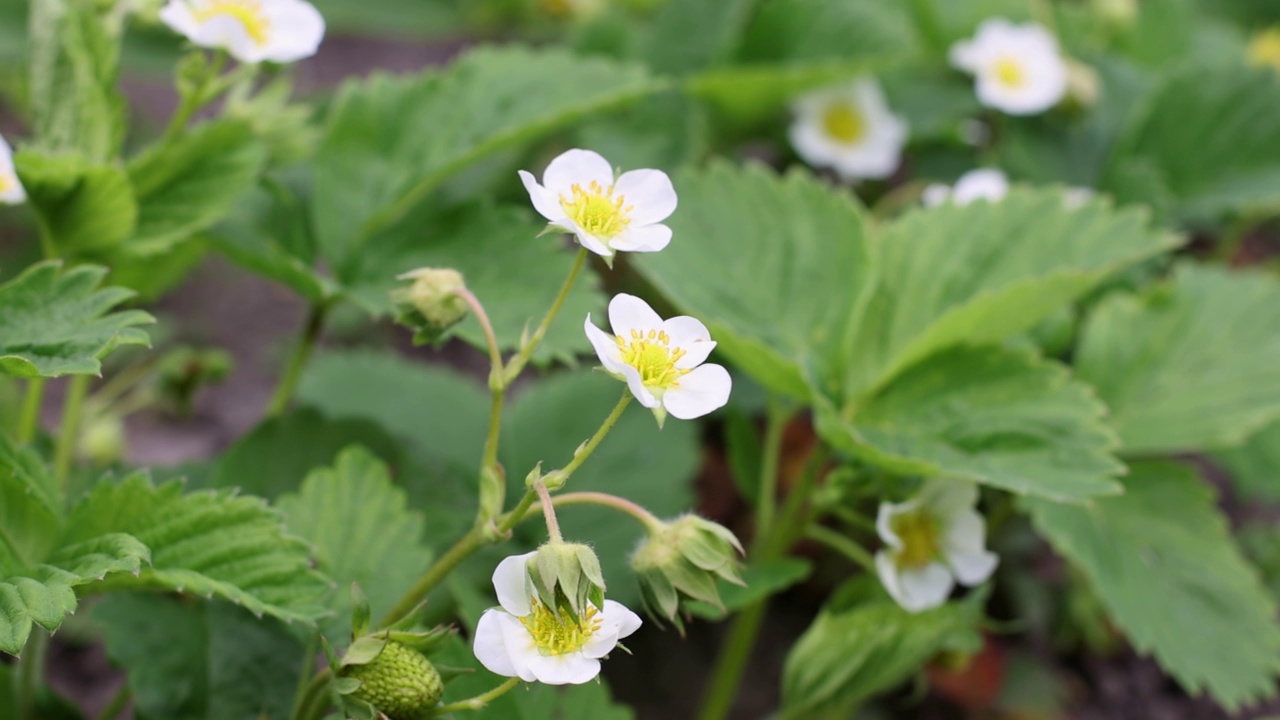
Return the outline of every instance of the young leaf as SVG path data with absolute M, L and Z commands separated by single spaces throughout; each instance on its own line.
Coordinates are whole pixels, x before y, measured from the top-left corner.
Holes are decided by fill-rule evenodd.
M 1003 341 L 1025 331 L 1095 286 L 1102 278 L 1122 268 L 1177 246 L 1181 240 L 1149 225 L 1146 212 L 1138 209 L 1113 210 L 1107 202 L 1094 200 L 1076 209 L 1067 208 L 1058 190 L 1013 191 L 999 203 L 979 202 L 964 206 L 951 204 L 909 213 L 885 227 L 878 243 L 880 280 L 858 323 L 848 364 L 846 397 L 853 398 L 884 384 L 912 364 L 947 346 Z
M 1275 621 L 1276 607 L 1233 543 L 1222 515 L 1216 510 L 1211 490 L 1186 466 L 1155 462 L 1132 465 L 1123 495 L 1095 500 L 1090 506 L 1068 506 L 1031 498 L 1026 501 L 1037 529 L 1067 558 L 1082 568 L 1115 621 L 1140 651 L 1148 652 L 1191 693 L 1207 691 L 1229 710 L 1274 694 L 1280 667 L 1280 628 Z
M 134 233 L 137 221 L 137 202 L 127 174 L 115 165 L 92 163 L 79 154 L 46 154 L 36 150 L 23 149 L 14 156 L 15 168 L 27 192 L 29 201 L 54 247 L 63 255 L 99 257 L 117 246 Z
M 12 280 L 0 286 L 0 372 L 21 377 L 57 377 L 68 374 L 99 374 L 99 360 L 121 344 L 148 345 L 148 334 L 135 326 L 152 322 L 151 316 L 139 309 L 108 313 L 111 308 L 129 298 L 133 293 L 121 288 L 96 289 L 107 270 L 97 267 L 81 266 L 62 272 L 60 263 L 50 261 L 34 265 Z
M 281 622 L 257 618 L 243 609 L 223 602 L 195 603 L 165 596 L 132 593 L 111 595 L 92 607 L 92 618 L 102 629 L 108 656 L 128 671 L 128 681 L 138 716 L 176 720 L 222 720 L 288 717 L 303 664 L 304 648 Z
M 900 374 L 894 381 L 856 408 L 851 418 L 843 417 L 828 403 L 819 403 L 816 428 L 829 443 L 900 474 L 965 478 L 1020 494 L 1028 494 L 1065 502 L 1080 502 L 1099 495 L 1115 494 L 1120 488 L 1113 478 L 1124 469 L 1111 455 L 1116 439 L 1102 419 L 1104 409 L 1087 386 L 1072 379 L 1063 367 L 1025 352 L 991 348 L 959 348 L 939 353 Z
M 450 174 L 502 148 L 542 135 L 588 114 L 640 97 L 660 87 L 641 67 L 575 56 L 556 50 L 537 51 L 520 48 L 473 50 L 445 69 L 401 78 L 378 75 L 342 88 L 332 106 L 327 134 L 315 158 L 314 217 L 324 255 L 335 267 L 343 264 L 379 230 L 399 220 Z
M 682 204 L 669 221 L 676 240 L 662 252 L 634 258 L 639 270 L 682 310 L 707 324 L 719 347 L 739 367 L 769 389 L 799 397 L 807 396 L 799 359 L 807 357 L 822 365 L 827 376 L 843 365 L 849 320 L 871 284 L 872 261 L 863 212 L 851 195 L 832 189 L 807 173 L 795 172 L 781 178 L 760 167 L 737 168 L 719 162 L 708 169 L 681 173 L 675 180 Z
M 1208 450 L 1235 446 L 1280 416 L 1280 289 L 1280 283 L 1261 273 L 1234 272 L 1187 263 L 1178 266 L 1169 282 L 1140 296 L 1115 295 L 1098 304 L 1084 325 L 1075 364 L 1080 377 L 1095 386 L 1111 410 L 1110 422 L 1120 433 L 1123 453 L 1137 455 Z
M 392 484 L 386 465 L 360 446 L 351 446 L 341 451 L 332 468 L 319 468 L 309 475 L 297 493 L 280 498 L 278 506 L 285 517 L 287 529 L 314 544 L 319 569 L 336 582 L 325 604 L 336 614 L 322 625 L 333 646 L 344 647 L 350 639 L 352 583 L 357 583 L 371 602 L 374 619 L 379 618 L 396 602 L 430 564 L 431 554 L 423 544 L 423 516 L 409 509 L 405 492 Z

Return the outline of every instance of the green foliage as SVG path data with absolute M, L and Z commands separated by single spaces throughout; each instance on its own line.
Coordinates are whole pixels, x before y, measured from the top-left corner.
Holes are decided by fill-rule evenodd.
M 134 232 L 137 221 L 137 205 L 127 173 L 113 165 L 93 163 L 76 154 L 47 155 L 34 150 L 22 150 L 15 157 L 15 167 L 27 192 L 29 202 L 40 218 L 42 230 L 58 252 L 72 255 L 99 254 L 119 245 Z
M 1124 469 L 1111 455 L 1116 439 L 1102 419 L 1104 409 L 1087 386 L 1072 379 L 1063 367 L 1025 352 L 986 348 L 960 348 L 938 354 L 907 370 L 881 391 L 867 399 L 850 418 L 841 416 L 828 403 L 818 405 L 818 432 L 833 445 L 903 475 L 962 477 L 1017 493 L 1034 495 L 1064 502 L 1079 502 L 1098 495 L 1115 494 L 1120 488 L 1112 478 Z
M 139 717 L 173 720 L 241 720 L 262 717 L 287 718 L 303 664 L 304 649 L 282 623 L 262 620 L 243 609 L 224 602 L 195 602 L 159 595 L 117 593 L 94 605 L 91 618 L 102 627 L 108 656 L 128 670 L 128 682 Z
M 386 465 L 363 448 L 354 445 L 340 452 L 332 468 L 318 468 L 308 475 L 297 493 L 282 497 L 278 503 L 289 531 L 309 541 L 315 548 L 318 568 L 336 582 L 325 605 L 336 614 L 323 624 L 329 643 L 340 648 L 350 640 L 351 584 L 356 582 L 370 600 L 374 617 L 381 617 L 409 588 L 430 563 L 431 554 L 423 545 L 424 520 L 420 514 L 409 509 L 405 492 L 392 484 Z
M 0 285 L 0 372 L 21 377 L 57 377 L 69 374 L 96 374 L 100 372 L 99 360 L 119 345 L 148 345 L 148 335 L 136 326 L 152 322 L 151 316 L 139 310 L 108 312 L 111 308 L 128 299 L 133 293 L 122 288 L 97 289 L 106 271 L 101 267 L 81 266 L 63 272 L 59 262 L 43 262 L 31 267 L 7 283 Z
M 721 352 L 768 389 L 805 398 L 804 363 L 821 362 L 826 373 L 834 373 L 846 357 L 850 319 L 871 283 L 871 250 L 862 209 L 849 195 L 830 189 L 806 173 L 796 172 L 781 178 L 760 167 L 737 168 L 718 162 L 706 170 L 684 172 L 675 178 L 682 205 L 668 222 L 676 239 L 662 252 L 635 259 L 635 266 L 684 312 L 706 322 Z
M 1059 552 L 1083 570 L 1114 620 L 1139 650 L 1149 653 L 1191 693 L 1206 691 L 1227 708 L 1235 708 L 1272 694 L 1280 667 L 1280 629 L 1275 622 L 1276 607 L 1232 541 L 1224 517 L 1215 509 L 1213 495 L 1190 469 L 1172 463 L 1133 464 L 1122 496 L 1097 500 L 1089 506 L 1068 506 L 1037 500 L 1026 501 L 1036 527 Z
M 1276 421 L 1251 436 L 1244 445 L 1215 453 L 1214 458 L 1230 472 L 1233 488 L 1246 499 L 1272 502 L 1280 500 L 1280 421 Z
M 315 158 L 313 215 L 324 255 L 340 269 L 379 231 L 399 220 L 450 174 L 498 150 L 537 137 L 595 111 L 635 99 L 660 87 L 643 69 L 602 60 L 578 58 L 561 51 L 484 48 L 470 52 L 444 70 L 400 78 L 378 75 L 342 88 L 329 114 L 328 131 Z
M 1105 184 L 1120 200 L 1149 202 L 1160 210 L 1186 221 L 1216 220 L 1235 213 L 1273 212 L 1280 204 L 1280 127 L 1271 120 L 1280 112 L 1280 79 L 1269 69 L 1246 70 L 1229 65 L 1222 67 L 1192 66 L 1170 75 L 1131 119 L 1114 149 Z
M 688 609 L 693 615 L 710 620 L 720 620 L 751 605 L 784 591 L 805 580 L 812 573 L 812 565 L 809 561 L 797 558 L 786 557 L 775 560 L 767 560 L 749 565 L 740 572 L 744 585 L 738 585 L 720 579 L 718 591 L 724 610 L 699 602 L 690 603 Z
M 1280 415 L 1280 316 L 1274 311 L 1280 302 L 1280 287 L 1273 278 L 1259 273 L 1234 272 L 1186 263 L 1178 266 L 1170 280 L 1138 296 L 1114 295 L 1103 300 L 1085 322 L 1077 355 L 1079 376 L 1093 385 L 1111 410 L 1111 423 L 1120 434 L 1123 452 L 1134 455 L 1201 451 L 1238 445 Z
M 943 650 L 973 650 L 980 644 L 975 628 L 981 616 L 981 604 L 977 602 L 950 603 L 928 611 L 912 614 L 880 594 L 851 604 L 833 601 L 825 608 L 791 649 L 783 671 L 782 700 L 784 718 L 810 718 L 827 711 L 832 717 L 847 716 L 869 697 L 892 688 L 910 677 L 931 657 Z
M 666 2 L 659 7 L 651 24 L 643 52 L 647 63 L 656 73 L 685 74 L 711 66 L 724 64 L 735 51 L 757 3 L 753 0 L 705 0 L 701 2 Z

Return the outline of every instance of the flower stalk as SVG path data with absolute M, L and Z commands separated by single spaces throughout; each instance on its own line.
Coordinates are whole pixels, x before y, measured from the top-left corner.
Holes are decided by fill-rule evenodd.
M 290 358 L 285 371 L 274 392 L 266 412 L 267 417 L 277 417 L 286 411 L 295 392 L 303 371 L 322 332 L 329 308 L 329 303 L 318 303 L 312 307 L 302 334 Z
M 437 707 L 431 713 L 429 717 L 434 717 L 460 711 L 482 709 L 494 700 L 511 690 L 520 682 L 520 678 L 512 677 L 496 687 L 482 694 L 463 700 Z

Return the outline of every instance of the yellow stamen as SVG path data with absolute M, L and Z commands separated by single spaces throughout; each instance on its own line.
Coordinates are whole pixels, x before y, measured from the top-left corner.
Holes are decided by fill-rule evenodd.
M 239 21 L 252 41 L 259 46 L 266 45 L 270 37 L 270 23 L 263 9 L 261 0 L 211 0 L 204 4 L 193 8 L 193 14 L 198 23 L 202 24 L 218 16 L 229 17 Z
M 0 172 L 0 193 L 4 193 L 13 189 L 16 185 L 16 181 L 6 173 Z
M 585 190 L 580 184 L 571 185 L 571 197 L 560 196 L 560 202 L 567 216 L 581 228 L 594 236 L 602 238 L 612 238 L 622 232 L 630 223 L 630 214 L 634 207 L 625 204 L 625 197 L 621 195 L 614 197 L 614 187 L 603 188 L 597 181 L 591 181 Z
M 927 513 L 916 511 L 897 516 L 892 521 L 893 532 L 903 541 L 903 549 L 899 551 L 895 562 L 900 569 L 920 569 L 936 559 L 940 552 L 940 528 L 935 518 Z
M 589 606 L 578 615 L 578 621 L 574 622 L 568 613 L 563 611 L 557 615 L 536 599 L 534 599 L 531 613 L 519 619 L 532 636 L 541 653 L 545 655 L 562 655 L 580 650 L 601 626 L 602 620 L 597 609 L 593 606 Z
M 994 73 L 997 80 L 1005 86 L 1016 89 L 1022 87 L 1027 81 L 1026 73 L 1022 64 L 1018 60 L 1004 55 L 994 62 Z
M 663 331 L 649 329 L 647 332 L 632 329 L 630 339 L 617 338 L 623 361 L 637 370 L 645 386 L 651 388 L 667 389 L 678 384 L 678 379 L 690 371 L 677 368 L 676 363 L 687 353 L 682 348 L 670 348 L 670 337 Z
M 853 144 L 865 137 L 866 127 L 865 118 L 856 106 L 849 102 L 843 101 L 831 104 L 824 110 L 822 118 L 823 129 L 828 136 L 846 144 Z
M 1247 51 L 1249 61 L 1252 65 L 1270 67 L 1280 71 L 1280 27 L 1272 27 L 1257 34 L 1251 39 Z

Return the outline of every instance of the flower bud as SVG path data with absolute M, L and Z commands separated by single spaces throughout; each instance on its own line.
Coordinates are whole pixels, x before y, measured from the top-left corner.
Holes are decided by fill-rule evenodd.
M 99 466 L 108 466 L 122 458 L 125 445 L 125 431 L 123 420 L 117 415 L 110 414 L 94 417 L 88 424 L 80 435 L 78 451 L 80 456 Z
M 1091 7 L 1094 14 L 1106 24 L 1117 29 L 1126 29 L 1132 26 L 1137 19 L 1139 13 L 1138 0 L 1091 0 Z
M 420 720 L 440 701 L 444 691 L 444 683 L 435 666 L 421 653 L 398 641 L 367 636 L 363 640 L 376 640 L 381 646 L 373 657 L 364 662 L 344 662 L 339 672 L 338 689 L 341 694 L 370 705 L 391 720 Z M 357 649 L 354 644 L 347 657 L 358 654 L 357 660 L 365 660 L 364 648 Z
M 541 546 L 529 560 L 527 568 L 534 592 L 543 605 L 557 613 L 567 611 L 574 620 L 591 605 L 603 608 L 605 584 L 599 561 L 593 550 L 587 545 L 553 540 Z
M 667 618 L 683 631 L 679 614 L 682 604 L 690 600 L 700 601 L 723 609 L 717 582 L 719 578 L 739 585 L 743 584 L 739 571 L 739 557 L 744 551 L 735 535 L 725 527 L 690 513 L 668 523 L 645 539 L 633 555 L 631 564 L 639 579 L 646 607 L 651 615 Z
M 1100 83 L 1097 71 L 1089 65 L 1073 59 L 1068 59 L 1066 63 L 1068 84 L 1067 91 L 1067 99 L 1076 107 L 1087 109 L 1096 104 L 1100 93 Z
M 421 268 L 398 276 L 398 280 L 412 280 L 410 285 L 391 291 L 391 298 L 397 313 L 396 321 L 415 331 L 414 339 L 415 345 L 436 341 L 451 327 L 464 319 L 468 311 L 467 303 L 456 293 L 466 288 L 463 276 L 454 269 Z

